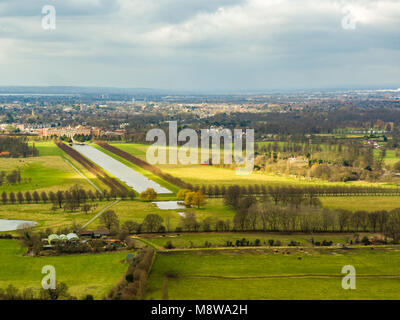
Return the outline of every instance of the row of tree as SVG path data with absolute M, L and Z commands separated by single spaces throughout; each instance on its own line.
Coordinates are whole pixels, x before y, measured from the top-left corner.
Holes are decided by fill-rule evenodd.
M 1 204 L 29 203 L 52 203 L 60 208 L 62 208 L 64 204 L 68 204 L 68 208 L 72 211 L 80 207 L 81 204 L 85 203 L 89 200 L 93 201 L 97 200 L 99 201 L 115 199 L 119 197 L 125 198 L 127 195 L 132 201 L 135 197 L 135 193 L 132 189 L 126 193 L 118 194 L 113 190 L 109 191 L 105 190 L 101 192 L 98 191 L 94 192 L 91 190 L 86 191 L 86 190 L 76 185 L 68 190 L 49 191 L 49 192 L 44 191 L 40 192 L 36 191 L 30 192 L 31 191 L 21 192 L 1 192 Z
M 371 212 L 363 211 L 352 212 L 347 210 L 333 210 L 311 207 L 303 207 L 298 209 L 288 206 L 274 206 L 267 202 L 249 201 L 249 198 L 241 198 L 239 202 L 238 208 L 233 220 L 233 230 L 238 231 L 265 231 L 288 232 L 380 232 L 391 238 L 396 244 L 400 239 L 400 208 L 388 212 L 384 210 Z
M 128 268 L 123 278 L 111 289 L 106 298 L 112 300 L 140 300 L 144 299 L 146 286 L 146 282 L 150 271 L 154 255 L 154 249 L 148 246 L 141 249 L 137 255 L 137 256 L 132 259 Z

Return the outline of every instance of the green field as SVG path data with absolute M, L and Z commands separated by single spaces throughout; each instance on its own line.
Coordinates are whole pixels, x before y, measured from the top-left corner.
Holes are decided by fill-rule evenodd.
M 187 299 L 199 300 L 206 299 L 250 299 L 400 299 L 400 271 L 398 266 L 400 262 L 400 248 L 377 248 L 373 251 L 369 248 L 347 249 L 316 249 L 308 248 L 304 250 L 291 249 L 228 250 L 220 251 L 207 250 L 180 252 L 158 253 L 148 280 L 147 299 L 159 299 L 163 297 L 162 291 L 165 275 L 169 275 L 167 285 L 168 298 L 172 300 Z M 353 265 L 356 269 L 357 278 L 356 285 L 356 290 L 344 290 L 341 285 L 343 275 L 341 271 L 344 265 Z M 395 277 L 381 277 L 385 275 L 390 275 Z
M 31 257 L 23 256 L 23 251 L 15 240 L 0 240 L 0 288 L 6 288 L 10 283 L 19 289 L 28 288 L 40 289 L 41 285 L 41 281 L 44 276 L 41 272 L 43 266 L 48 265 L 55 266 L 57 281 L 66 283 L 69 288 L 69 292 L 74 296 L 81 298 L 85 295 L 89 294 L 93 295 L 95 299 L 102 299 L 106 294 L 118 281 L 122 277 L 128 266 L 125 262 L 126 252 L 112 253 L 74 255 L 54 257 Z
M 255 240 L 258 239 L 261 241 L 261 246 L 268 246 L 268 240 L 280 241 L 282 246 L 287 246 L 292 241 L 296 241 L 302 246 L 312 247 L 312 238 L 314 242 L 331 241 L 335 244 L 346 244 L 355 239 L 354 234 L 348 233 L 318 233 L 312 234 L 296 233 L 290 234 L 266 232 L 211 232 L 209 233 L 194 233 L 172 234 L 162 235 L 158 234 L 146 235 L 140 235 L 139 237 L 149 242 L 158 247 L 163 249 L 167 242 L 171 242 L 175 248 L 189 248 L 204 247 L 206 241 L 213 247 L 226 247 L 226 242 L 231 241 L 234 245 L 236 241 L 244 238 L 254 244 Z M 372 233 L 359 233 L 359 240 L 364 236 L 372 237 Z
M 104 202 L 98 202 L 98 205 L 94 212 L 90 212 L 86 214 L 79 211 L 71 213 L 62 209 L 52 210 L 53 204 L 46 204 L 38 203 L 40 204 L 6 205 L 0 205 L 0 219 L 23 220 L 34 221 L 38 223 L 34 230 L 43 230 L 47 228 L 57 229 L 71 226 L 74 222 L 81 225 L 90 220 L 93 216 L 112 202 L 102 201 Z M 11 232 L 3 232 L 7 234 Z
M 126 221 L 130 220 L 142 223 L 147 214 L 157 214 L 163 218 L 163 225 L 167 227 L 167 218 L 169 218 L 170 230 L 173 231 L 179 225 L 181 218 L 178 212 L 193 212 L 196 214 L 198 221 L 202 221 L 205 217 L 213 217 L 224 220 L 233 219 L 234 211 L 223 205 L 222 199 L 207 199 L 207 204 L 203 207 L 199 209 L 197 208 L 189 208 L 174 210 L 161 210 L 152 203 L 139 201 L 122 201 L 111 208 L 117 214 L 121 224 Z M 99 220 L 93 222 L 92 227 L 99 226 Z
M 96 179 L 93 175 L 89 173 L 60 149 L 52 142 L 36 142 L 35 145 L 39 151 L 39 157 L 17 158 L 0 158 L 0 170 L 4 170 L 8 172 L 12 170 L 20 169 L 22 178 L 31 179 L 30 181 L 22 181 L 22 184 L 0 186 L 0 192 L 4 191 L 8 192 L 31 191 L 35 190 L 39 192 L 44 191 L 50 191 L 65 190 L 70 188 L 75 185 L 81 186 L 82 188 L 94 190 L 92 186 L 63 159 L 67 159 L 87 177 L 93 181 L 98 186 L 104 188 L 101 182 Z

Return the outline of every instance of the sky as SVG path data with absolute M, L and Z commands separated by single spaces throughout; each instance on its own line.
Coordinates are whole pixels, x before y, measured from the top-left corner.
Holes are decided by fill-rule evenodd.
M 80 86 L 91 86 L 222 92 L 262 90 L 341 88 L 400 88 L 400 0 L 44 0 L 0 0 L 0 85 L 53 86 L 57 85 Z M 48 4 L 55 9 L 55 29 L 49 29 L 52 16 L 42 8 Z

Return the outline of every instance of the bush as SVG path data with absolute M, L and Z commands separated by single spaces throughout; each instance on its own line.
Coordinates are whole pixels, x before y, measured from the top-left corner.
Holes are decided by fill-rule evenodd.
M 168 241 L 165 246 L 166 249 L 174 249 L 175 248 L 172 243 L 171 241 Z
M 370 239 L 366 236 L 364 236 L 361 241 L 361 243 L 363 243 L 365 245 L 369 245 L 372 243 L 368 240 Z
M 134 281 L 134 277 L 133 274 L 129 273 L 131 274 L 127 274 L 125 277 L 126 281 L 129 282 L 133 282 Z

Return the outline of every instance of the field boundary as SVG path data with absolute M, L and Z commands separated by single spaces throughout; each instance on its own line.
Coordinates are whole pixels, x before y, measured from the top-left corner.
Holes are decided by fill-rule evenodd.
M 211 278 L 231 280 L 243 280 L 277 278 L 343 278 L 343 274 L 336 274 L 338 275 L 332 274 L 294 274 L 292 275 L 277 275 L 255 276 L 228 276 L 206 275 L 182 275 L 177 278 Z M 398 275 L 387 275 L 365 274 L 357 274 L 357 278 L 400 278 L 400 274 Z
M 104 208 L 97 214 L 86 223 L 82 226 L 82 229 L 86 228 L 87 226 L 99 217 L 107 210 L 115 205 L 121 201 L 121 198 L 116 199 L 113 203 L 109 205 Z

